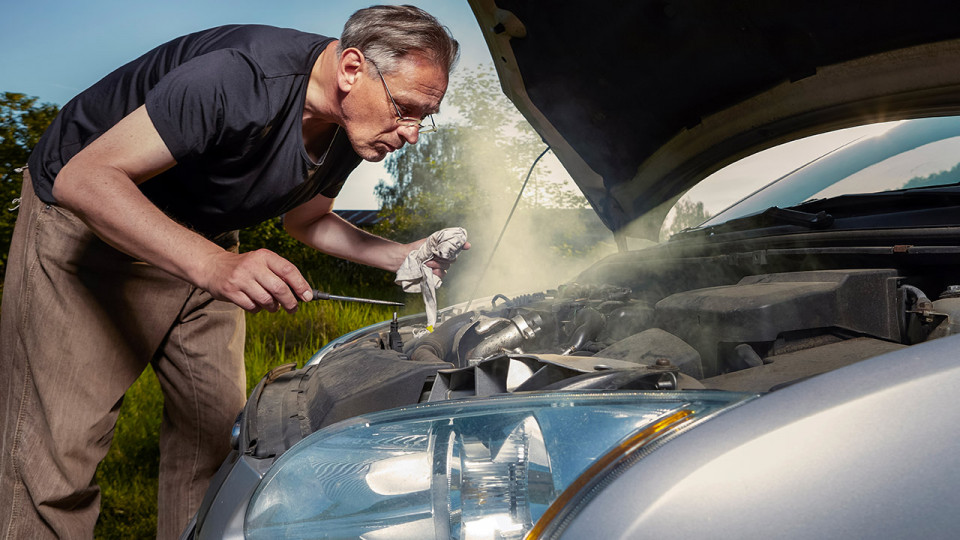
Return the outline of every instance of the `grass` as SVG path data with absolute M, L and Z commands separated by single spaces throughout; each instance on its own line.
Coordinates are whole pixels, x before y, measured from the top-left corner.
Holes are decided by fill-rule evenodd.
M 156 522 L 157 471 L 159 460 L 158 437 L 163 401 L 156 375 L 149 367 L 126 394 L 110 451 L 98 469 L 95 479 L 102 489 L 101 512 L 95 532 L 96 538 L 110 539 L 155 538 Z M 388 319 L 392 316 L 391 308 L 366 304 L 320 301 L 301 305 L 296 314 L 262 312 L 247 315 L 247 334 L 245 352 L 248 392 L 272 367 L 295 361 L 300 367 L 318 349 L 332 339 L 352 330 Z M 414 300 L 401 314 L 422 312 L 422 300 L 416 301 L 420 296 L 408 296 L 403 301 Z M 336 291 L 340 294 L 359 295 L 359 291 L 352 291 L 340 284 L 321 285 L 321 290 Z M 387 299 L 398 290 L 373 291 L 366 289 L 364 294 Z

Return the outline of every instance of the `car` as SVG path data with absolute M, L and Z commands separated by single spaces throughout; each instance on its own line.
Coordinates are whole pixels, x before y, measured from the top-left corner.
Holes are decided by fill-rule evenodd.
M 960 66 L 960 31 L 953 2 L 927 0 L 850 2 L 572 1 L 471 0 L 506 93 L 541 134 L 615 237 L 619 250 L 552 290 L 477 300 L 444 309 L 433 333 L 419 314 L 359 329 L 328 343 L 300 369 L 288 364 L 272 371 L 256 386 L 234 429 L 232 453 L 218 473 L 184 538 L 439 538 L 956 537 L 960 532 L 960 439 L 952 432 L 960 419 L 954 388 L 960 388 Z M 843 129 L 880 123 L 885 133 L 844 143 L 782 175 L 778 173 L 715 216 L 649 248 L 628 250 L 631 237 L 656 240 L 668 211 L 690 188 L 719 177 L 718 171 L 777 145 Z

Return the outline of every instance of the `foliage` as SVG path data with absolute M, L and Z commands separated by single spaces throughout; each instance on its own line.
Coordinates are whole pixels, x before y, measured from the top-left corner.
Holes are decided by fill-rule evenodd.
M 492 69 L 477 68 L 464 74 L 448 91 L 447 104 L 455 109 L 457 119 L 434 133 L 423 135 L 417 144 L 406 147 L 388 157 L 386 165 L 395 182 L 391 184 L 381 181 L 376 190 L 382 214 L 390 220 L 382 222 L 376 232 L 399 237 L 406 241 L 422 237 L 451 224 L 475 221 L 478 216 L 489 216 L 492 208 L 509 208 L 529 167 L 544 148 L 544 143 L 499 90 L 499 83 Z M 551 178 L 551 171 L 541 164 L 534 171 L 522 202 L 524 206 L 573 208 L 586 206 L 582 196 L 565 191 L 561 184 Z
M 681 199 L 674 208 L 674 217 L 669 226 L 665 225 L 664 230 L 661 234 L 661 238 L 668 237 L 685 229 L 697 226 L 704 222 L 712 216 L 705 209 L 702 201 L 692 201 L 685 199 Z
M 381 204 L 381 214 L 389 219 L 381 221 L 375 229 L 377 233 L 402 241 L 409 242 L 426 236 L 450 223 L 462 223 L 472 203 L 484 206 L 474 179 L 465 173 L 466 165 L 459 140 L 461 136 L 460 127 L 452 126 L 434 133 L 423 136 L 416 146 L 408 146 L 394 157 L 389 157 L 386 165 L 389 173 L 398 180 L 392 185 L 381 181 L 375 188 L 376 195 Z
M 95 480 L 102 489 L 101 511 L 95 530 L 95 538 L 103 539 L 149 538 L 156 536 L 159 451 L 159 433 L 163 402 L 158 379 L 149 366 L 125 395 L 110 450 L 96 471 Z
M 960 163 L 951 169 L 938 172 L 922 177 L 914 177 L 907 181 L 900 189 L 909 189 L 913 188 L 953 184 L 960 182 Z
M 9 210 L 14 205 L 11 201 L 19 196 L 23 175 L 15 170 L 25 166 L 30 153 L 58 112 L 57 106 L 49 103 L 39 104 L 36 98 L 19 93 L 3 92 L 0 96 L 0 277 L 4 272 L 17 212 Z

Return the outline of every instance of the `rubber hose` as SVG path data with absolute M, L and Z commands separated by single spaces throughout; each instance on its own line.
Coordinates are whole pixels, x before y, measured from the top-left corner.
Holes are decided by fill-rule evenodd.
M 586 342 L 595 340 L 604 327 L 605 319 L 603 315 L 598 311 L 592 308 L 586 308 L 577 312 L 574 321 L 576 328 L 572 335 L 571 344 L 569 348 L 573 350 L 579 350 Z
M 422 338 L 412 351 L 411 359 L 415 361 L 422 361 L 443 362 L 452 349 L 453 341 L 457 331 L 472 320 L 473 312 L 466 312 L 450 319 L 437 326 L 433 332 Z

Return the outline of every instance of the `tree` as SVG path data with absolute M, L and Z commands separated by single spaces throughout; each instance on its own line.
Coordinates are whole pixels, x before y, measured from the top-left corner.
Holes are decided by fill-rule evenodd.
M 907 181 L 900 189 L 910 189 L 920 187 L 924 187 L 953 184 L 960 182 L 960 163 L 951 169 L 938 172 L 922 177 L 916 176 Z
M 17 212 L 9 209 L 18 206 L 13 201 L 19 197 L 22 183 L 22 174 L 16 170 L 25 166 L 30 153 L 59 110 L 56 105 L 48 103 L 38 104 L 36 98 L 19 93 L 3 92 L 0 96 L 0 277 L 4 273 Z
M 441 228 L 456 225 L 467 227 L 474 248 L 467 255 L 471 261 L 484 261 L 478 264 L 462 263 L 449 277 L 457 282 L 475 284 L 491 253 L 528 171 L 546 145 L 503 94 L 493 68 L 479 68 L 466 72 L 449 90 L 443 106 L 454 109 L 454 121 L 445 121 L 436 133 L 424 134 L 416 145 L 407 146 L 387 158 L 387 170 L 393 177 L 393 184 L 381 181 L 376 190 L 384 219 L 375 231 L 382 235 L 408 241 L 425 236 Z M 569 189 L 565 175 L 555 174 L 541 160 L 533 170 L 516 212 L 496 253 L 489 273 L 482 281 L 494 283 L 497 291 L 524 287 L 553 286 L 560 280 L 572 277 L 568 274 L 558 275 L 553 272 L 572 271 L 571 257 L 588 255 L 601 243 L 584 231 L 594 225 L 605 231 L 593 214 L 561 211 L 589 207 L 581 193 Z M 518 261 L 523 261 L 528 271 L 519 271 Z M 539 277 L 537 281 L 525 280 L 531 276 Z
M 698 226 L 710 218 L 711 214 L 705 210 L 704 205 L 702 201 L 691 201 L 687 199 L 681 199 L 674 208 L 674 216 L 668 227 L 665 222 L 661 235 L 662 240 L 685 229 Z
M 395 231 L 402 233 L 417 231 L 412 235 L 433 232 L 438 224 L 460 221 L 468 215 L 487 215 L 494 207 L 511 206 L 527 170 L 546 145 L 499 90 L 499 83 L 492 69 L 478 68 L 467 72 L 449 91 L 446 104 L 455 110 L 457 119 L 450 125 L 442 125 L 438 132 L 421 136 L 419 142 L 389 156 L 386 169 L 395 179 L 393 183 L 380 182 L 375 191 L 383 211 L 391 218 Z M 581 194 L 565 190 L 552 171 L 541 163 L 533 172 L 520 204 L 549 208 L 582 208 L 587 205 Z

